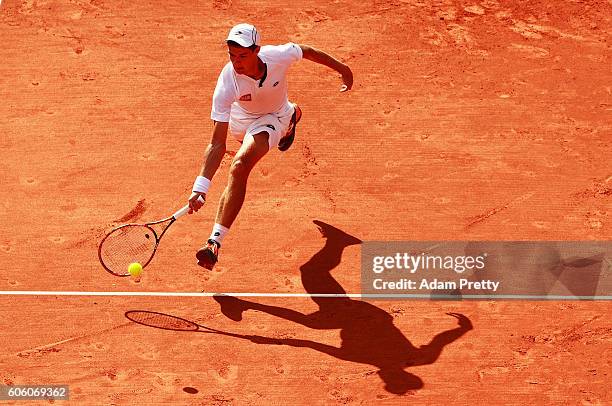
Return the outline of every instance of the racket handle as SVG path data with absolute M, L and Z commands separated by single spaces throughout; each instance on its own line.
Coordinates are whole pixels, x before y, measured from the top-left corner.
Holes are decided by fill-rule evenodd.
M 183 216 L 188 213 L 190 209 L 189 205 L 185 205 L 185 206 L 178 210 L 172 217 L 173 217 L 176 219 L 177 219 Z M 205 201 L 202 197 L 203 196 L 199 196 L 197 200 L 202 203 L 203 203 L 204 205 Z

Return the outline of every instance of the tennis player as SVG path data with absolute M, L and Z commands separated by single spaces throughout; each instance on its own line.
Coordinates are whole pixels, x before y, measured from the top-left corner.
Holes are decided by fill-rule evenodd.
M 244 202 L 248 177 L 256 163 L 273 148 L 285 151 L 293 144 L 297 124 L 303 115 L 297 105 L 288 101 L 288 90 L 287 75 L 289 67 L 295 62 L 306 59 L 331 68 L 341 75 L 343 84 L 339 91 L 344 92 L 352 89 L 353 75 L 349 67 L 322 51 L 309 46 L 292 43 L 275 46 L 260 46 L 260 35 L 253 25 L 243 23 L 232 27 L 226 40 L 230 60 L 220 72 L 213 96 L 211 118 L 215 122 L 211 141 L 207 148 L 202 168 L 194 183 L 189 202 L 191 212 L 199 210 L 204 204 L 197 199 L 201 196 L 205 199 L 211 183 L 226 151 L 227 130 L 242 144 L 231 163 L 227 185 L 220 199 L 215 223 L 208 241 L 196 254 L 198 265 L 210 270 L 217 262 L 221 245 Z

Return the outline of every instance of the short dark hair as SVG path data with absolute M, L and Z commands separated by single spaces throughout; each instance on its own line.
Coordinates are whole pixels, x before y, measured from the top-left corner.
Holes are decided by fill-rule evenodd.
M 252 51 L 253 51 L 259 46 L 255 44 L 254 44 L 248 47 L 245 47 L 236 42 L 232 40 L 226 40 L 227 44 L 230 45 L 237 47 L 248 49 L 249 49 Z

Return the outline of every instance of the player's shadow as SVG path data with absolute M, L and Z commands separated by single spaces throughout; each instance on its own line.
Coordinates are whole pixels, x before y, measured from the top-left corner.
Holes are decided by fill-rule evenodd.
M 372 365 L 378 369 L 377 373 L 384 382 L 386 391 L 397 394 L 403 394 L 410 390 L 420 389 L 425 384 L 417 375 L 404 371 L 407 367 L 431 364 L 436 361 L 445 346 L 453 342 L 473 328 L 469 319 L 463 315 L 455 313 L 447 313 L 458 320 L 458 327 L 437 334 L 428 344 L 418 347 L 414 346 L 393 323 L 393 317 L 383 310 L 370 303 L 345 297 L 312 297 L 320 309 L 312 314 L 304 314 L 290 309 L 243 300 L 232 296 L 221 295 L 214 298 L 220 303 L 223 314 L 236 321 L 242 320 L 242 312 L 249 310 L 261 311 L 317 330 L 340 329 L 341 345 L 337 347 L 309 340 L 295 339 L 280 339 L 257 336 L 248 336 L 251 341 L 262 344 L 286 345 L 296 347 L 310 348 L 343 360 Z M 343 251 L 348 246 L 360 244 L 360 240 L 330 225 L 320 221 L 313 221 L 319 228 L 326 241 L 322 249 L 300 268 L 302 283 L 307 292 L 311 294 L 346 294 L 343 288 L 331 275 L 331 271 L 340 264 Z

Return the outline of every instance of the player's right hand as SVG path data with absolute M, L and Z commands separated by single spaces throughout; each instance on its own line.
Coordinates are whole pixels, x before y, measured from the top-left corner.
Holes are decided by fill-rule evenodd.
M 205 193 L 196 192 L 192 192 L 188 202 L 190 209 L 188 213 L 191 214 L 198 211 L 204 204 L 205 203 L 206 195 Z

